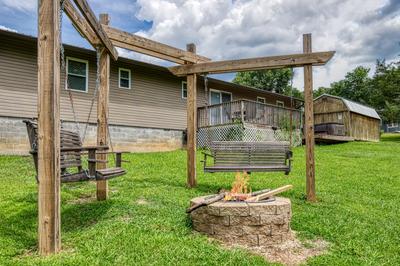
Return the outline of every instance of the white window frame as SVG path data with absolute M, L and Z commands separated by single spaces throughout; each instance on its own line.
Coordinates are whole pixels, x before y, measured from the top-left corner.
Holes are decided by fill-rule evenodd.
M 121 89 L 131 89 L 131 81 L 132 83 L 131 74 L 131 69 L 130 69 L 119 67 L 118 70 L 118 87 Z M 129 79 L 128 77 L 129 81 L 129 87 L 125 87 L 121 86 L 121 71 L 127 71 L 129 74 Z
M 181 84 L 181 97 L 182 99 L 186 99 L 188 98 L 184 96 L 184 84 L 186 84 L 186 95 L 188 95 L 187 86 L 187 81 L 182 81 Z
M 266 98 L 264 97 L 257 96 L 257 103 L 261 103 L 266 104 Z M 261 99 L 262 99 L 262 102 L 258 101 Z
M 221 93 L 230 94 L 230 101 L 234 100 L 233 99 L 232 93 L 230 92 L 219 90 L 214 89 L 210 89 L 209 92 L 209 103 L 211 103 L 211 92 L 216 92 L 220 93 L 220 99 L 222 102 L 222 97 Z M 218 103 L 220 104 L 223 102 Z
M 282 101 L 276 100 L 276 105 L 281 107 L 285 107 L 284 102 Z
M 65 89 L 67 90 L 76 91 L 74 92 L 88 93 L 88 89 L 89 71 L 89 64 L 88 60 L 85 60 L 77 58 L 71 57 L 67 57 L 66 64 L 66 70 L 65 85 Z M 75 74 L 71 74 L 68 72 L 69 66 L 69 60 L 80 62 L 86 64 L 85 89 L 85 91 L 68 88 L 67 79 L 68 79 L 68 75 L 71 75 L 80 77 L 84 77 L 85 76 Z

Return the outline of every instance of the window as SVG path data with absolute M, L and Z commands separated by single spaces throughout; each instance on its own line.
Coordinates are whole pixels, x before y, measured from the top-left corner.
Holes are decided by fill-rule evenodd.
M 119 68 L 119 88 L 130 89 L 131 87 L 131 69 Z
M 276 103 L 277 106 L 284 107 L 284 102 L 282 101 L 277 100 Z
M 187 83 L 188 82 L 182 81 L 181 86 L 181 95 L 182 99 L 187 99 Z
M 343 122 L 343 117 L 342 113 L 338 113 L 338 120 L 339 122 Z
M 72 90 L 83 92 L 87 92 L 88 90 L 88 61 L 69 57 L 67 57 L 67 67 L 68 83 L 66 88 Z
M 232 94 L 228 92 L 225 92 L 211 89 L 210 92 L 210 101 L 209 101 L 211 105 L 214 104 L 218 104 L 226 102 L 228 102 L 232 101 Z
M 257 97 L 257 102 L 260 103 L 264 103 L 265 104 L 266 103 L 266 99 L 263 97 Z

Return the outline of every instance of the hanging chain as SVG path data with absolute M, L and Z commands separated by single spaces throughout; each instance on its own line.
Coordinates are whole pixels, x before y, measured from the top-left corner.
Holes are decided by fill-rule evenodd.
M 68 92 L 71 105 L 71 107 L 73 115 L 74 123 L 77 133 L 80 133 L 80 129 L 79 124 L 75 110 L 74 105 L 73 98 L 71 90 L 69 90 L 69 84 L 68 73 L 65 61 L 65 51 L 64 46 L 62 40 L 62 26 L 63 16 L 65 4 L 65 0 L 61 0 L 60 2 L 59 17 L 59 28 L 60 26 L 59 35 L 60 50 L 61 64 L 61 68 L 62 70 L 65 74 L 65 88 Z
M 84 142 L 89 124 L 95 100 L 96 100 L 98 89 L 99 91 L 100 83 L 100 61 L 101 51 L 100 47 L 96 47 L 96 81 L 95 88 L 91 102 L 91 103 L 88 116 L 86 121 L 83 135 L 82 139 L 82 143 Z
M 293 84 L 294 74 L 294 70 L 292 66 L 291 70 L 291 74 L 290 89 L 291 105 L 292 109 L 293 107 Z
M 65 68 L 65 64 L 64 51 L 64 47 L 62 41 L 62 23 L 63 19 L 64 7 L 65 3 L 63 2 L 66 0 L 61 0 L 60 4 L 59 17 L 59 28 L 60 26 L 59 33 L 59 38 L 60 50 L 61 62 L 61 66 L 64 71 Z
M 208 103 L 208 80 L 207 73 L 205 73 L 204 76 L 204 88 L 206 96 L 206 105 L 210 105 Z

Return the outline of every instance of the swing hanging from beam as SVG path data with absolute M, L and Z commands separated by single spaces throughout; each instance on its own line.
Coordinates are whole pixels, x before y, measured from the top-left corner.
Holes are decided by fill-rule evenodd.
M 65 8 L 69 8 L 70 2 L 66 1 L 62 1 L 60 5 L 59 19 L 60 27 L 59 36 L 60 48 L 61 68 L 65 73 L 65 88 L 68 92 L 76 132 L 63 129 L 60 132 L 60 157 L 61 179 L 62 183 L 96 180 L 106 180 L 126 174 L 125 170 L 121 168 L 122 164 L 122 152 L 114 152 L 111 139 L 111 135 L 109 130 L 108 119 L 107 120 L 107 131 L 112 152 L 108 152 L 109 146 L 89 146 L 87 147 L 81 146 L 85 139 L 93 108 L 99 88 L 100 79 L 99 64 L 101 51 L 99 46 L 96 47 L 96 59 L 97 64 L 96 83 L 84 129 L 83 134 L 81 134 L 78 120 L 74 104 L 73 95 L 69 86 L 70 82 L 67 67 L 65 61 L 64 46 L 62 42 L 62 16 Z M 37 123 L 31 120 L 23 120 L 27 128 L 29 140 L 31 148 L 30 152 L 34 160 L 36 171 L 38 174 L 38 158 L 37 154 L 38 150 L 38 136 Z M 107 164 L 108 160 L 101 160 L 96 158 L 97 155 L 110 153 L 113 155 L 116 167 L 111 168 L 97 169 L 97 163 Z M 83 169 L 83 163 L 82 156 L 87 154 L 87 158 L 88 169 Z M 75 167 L 77 171 L 72 173 L 68 170 Z M 37 183 L 39 179 L 37 175 Z
M 235 172 L 239 171 L 254 172 L 284 172 L 287 176 L 290 172 L 292 163 L 292 150 L 291 152 L 293 127 L 292 122 L 292 113 L 291 111 L 289 121 L 289 141 L 211 141 L 210 149 L 211 153 L 203 152 L 204 158 L 202 161 L 204 172 L 214 173 L 217 172 Z M 293 103 L 293 77 L 294 75 L 293 68 L 291 68 L 290 92 L 291 106 Z M 211 157 L 213 162 L 212 166 L 207 164 L 207 159 Z M 205 77 L 205 92 L 207 90 L 206 74 Z

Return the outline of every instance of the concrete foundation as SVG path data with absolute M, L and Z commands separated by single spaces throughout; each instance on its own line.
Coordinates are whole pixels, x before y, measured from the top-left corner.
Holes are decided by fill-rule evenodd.
M 183 132 L 179 130 L 174 130 L 150 128 L 144 128 L 115 125 L 110 125 L 110 133 L 114 150 L 124 151 L 139 152 L 169 151 L 182 148 L 183 138 Z M 29 142 L 25 125 L 22 118 L 0 117 L 0 154 L 29 155 Z M 89 124 L 84 142 L 84 145 L 92 145 L 96 144 L 96 136 L 97 128 L 96 124 Z M 77 131 L 77 125 L 72 122 L 63 122 L 62 127 L 68 130 Z M 85 128 L 85 124 L 80 122 L 79 127 L 82 139 Z

